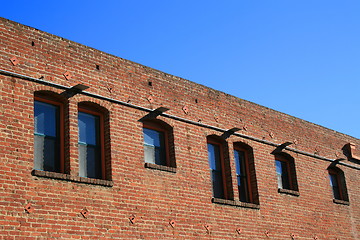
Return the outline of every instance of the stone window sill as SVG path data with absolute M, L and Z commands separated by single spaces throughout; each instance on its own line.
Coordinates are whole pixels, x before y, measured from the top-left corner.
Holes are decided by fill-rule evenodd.
M 333 202 L 337 204 L 348 205 L 350 205 L 349 201 L 341 200 L 337 199 L 333 199 Z
M 44 171 L 40 170 L 35 170 L 35 169 L 30 173 L 34 176 L 35 176 L 54 179 L 68 181 L 88 184 L 99 185 L 107 187 L 112 187 L 113 185 L 113 181 L 100 179 L 87 178 L 85 177 L 73 176 L 68 174 L 53 172 Z
M 165 171 L 169 172 L 176 173 L 176 168 L 172 167 L 166 166 L 150 163 L 145 163 L 145 168 L 155 169 L 158 170 Z
M 295 196 L 299 196 L 300 195 L 299 191 L 294 190 L 286 189 L 279 188 L 278 191 L 279 193 L 291 195 Z
M 260 205 L 258 204 L 242 202 L 237 200 L 231 200 L 216 198 L 212 198 L 212 203 L 227 205 L 238 207 L 241 207 L 255 209 L 260 209 Z

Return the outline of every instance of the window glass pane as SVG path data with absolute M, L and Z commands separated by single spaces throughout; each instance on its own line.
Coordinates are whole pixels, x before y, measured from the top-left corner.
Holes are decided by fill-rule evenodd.
M 220 153 L 220 148 L 218 145 L 214 144 L 212 144 L 208 143 L 208 159 L 209 161 L 210 169 L 215 170 L 221 170 Z
M 58 106 L 53 105 L 46 103 L 35 101 L 34 108 L 34 116 L 35 120 L 34 123 L 34 127 L 35 133 L 54 137 L 57 136 L 57 126 Z
M 236 171 L 237 175 L 246 176 L 246 169 L 245 156 L 245 152 L 243 151 L 235 150 L 234 153 L 235 162 L 236 166 Z
M 284 189 L 290 189 L 290 182 L 288 172 L 288 166 L 287 162 L 281 161 L 282 171 L 282 184 Z
M 330 183 L 332 187 L 338 187 L 338 185 L 337 176 L 334 174 L 330 174 Z
M 79 112 L 78 118 L 79 136 L 79 142 L 80 142 L 92 145 L 97 145 L 98 143 L 99 122 L 99 116 L 97 116 L 82 112 Z
M 281 161 L 277 160 L 275 161 L 276 167 L 276 172 L 278 175 L 282 175 L 282 166 Z
M 287 162 L 281 161 L 282 175 L 288 177 L 288 166 Z
M 166 160 L 166 153 L 164 137 L 164 133 L 159 131 L 153 130 L 154 129 L 143 128 L 144 142 L 144 154 L 145 162 L 161 165 L 167 165 Z
M 96 115 L 88 114 L 90 113 L 78 112 L 79 145 L 79 175 L 85 177 L 102 179 L 102 166 L 101 157 L 100 132 L 100 117 Z
M 239 175 L 241 174 L 241 170 L 240 159 L 240 155 L 239 151 L 235 150 L 234 151 L 234 156 L 236 168 L 236 174 Z
M 212 170 L 216 169 L 216 163 L 215 150 L 215 146 L 212 144 L 207 144 L 208 152 L 208 158 L 210 169 Z
M 289 189 L 290 189 L 290 181 L 288 173 L 288 163 L 284 161 L 276 160 L 275 159 L 276 171 L 278 182 L 278 188 Z
M 79 151 L 79 176 L 83 177 L 87 177 L 87 148 L 86 144 L 79 143 L 78 145 Z
M 238 177 L 238 188 L 240 197 L 240 201 L 244 202 L 248 202 L 250 201 L 249 196 L 248 188 L 247 179 L 246 177 Z
M 162 132 L 161 132 L 154 130 L 146 128 L 143 129 L 144 135 L 144 140 L 145 144 L 158 147 L 161 147 Z
M 224 191 L 223 186 L 222 173 L 221 171 L 217 171 L 213 170 L 212 173 L 213 192 L 214 197 L 217 198 L 224 198 Z
M 224 198 L 224 187 L 223 182 L 221 165 L 220 152 L 220 148 L 218 145 L 209 143 L 207 144 L 208 148 L 208 157 L 209 165 L 211 170 L 211 174 L 213 189 L 213 194 L 215 198 Z
M 40 170 L 44 170 L 43 166 L 44 158 L 44 145 L 45 137 L 43 136 L 35 135 L 34 138 L 34 169 Z
M 100 152 L 98 147 L 96 146 L 89 146 L 88 144 L 86 153 L 87 163 L 87 177 L 92 178 L 101 178 L 101 169 Z
M 51 104 L 38 101 L 34 101 L 34 106 L 34 168 L 40 170 L 59 172 L 60 170 L 60 156 L 59 158 L 60 143 L 58 131 L 59 125 L 59 107 Z
M 57 139 L 53 137 L 47 137 L 46 135 L 44 143 L 43 155 L 44 159 L 45 159 L 43 168 L 47 171 L 56 171 L 58 170 L 58 166 L 57 165 L 59 164 L 58 157 L 58 152 Z
M 80 143 L 79 144 L 79 151 L 80 167 L 79 165 L 80 170 L 79 175 L 83 177 L 96 178 L 101 178 L 101 169 L 100 152 L 99 147 L 95 146 L 87 145 Z
M 246 164 L 245 153 L 244 151 L 234 150 L 234 155 L 236 168 L 238 187 L 240 201 L 246 202 L 250 201 L 249 196 L 248 187 L 248 183 L 246 173 Z
M 277 177 L 278 183 L 278 188 L 289 189 L 289 182 L 287 170 L 287 163 L 283 161 L 275 160 L 276 170 Z
M 164 149 L 159 147 L 155 147 L 155 164 L 162 165 L 166 165 L 165 158 L 165 151 Z
M 145 162 L 151 163 L 155 164 L 155 148 L 153 146 L 145 145 L 144 146 L 144 154 Z
M 281 161 L 275 160 L 276 170 L 277 180 L 278 184 L 278 188 L 283 188 L 282 179 L 282 166 Z
M 277 176 L 278 188 L 283 188 L 282 180 L 282 176 L 279 174 L 277 174 Z
M 330 180 L 330 184 L 332 188 L 333 192 L 333 195 L 335 199 L 341 199 L 340 190 L 338 183 L 338 179 L 336 174 L 330 174 L 329 176 Z

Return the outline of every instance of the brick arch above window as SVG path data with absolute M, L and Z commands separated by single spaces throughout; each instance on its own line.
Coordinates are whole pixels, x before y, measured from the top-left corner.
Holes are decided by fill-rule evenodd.
M 79 94 L 76 95 L 72 97 L 72 101 L 76 102 L 79 104 L 84 104 L 92 106 L 95 108 L 98 108 L 105 112 L 109 112 L 112 108 L 113 104 L 111 102 L 83 95 Z
M 90 101 L 86 100 L 88 101 L 82 101 L 78 102 L 78 107 L 80 108 L 94 110 L 98 111 L 102 114 L 107 115 L 109 114 L 109 110 L 104 106 L 95 101 Z
M 31 85 L 31 89 L 34 93 L 41 92 L 49 92 L 51 94 L 59 95 L 64 92 L 64 90 L 51 87 L 52 86 L 42 85 Z
M 60 102 L 65 105 L 66 104 L 68 104 L 68 99 L 61 95 L 61 92 L 57 92 L 53 91 L 54 90 L 40 88 L 39 90 L 34 91 L 34 97 L 45 98 L 43 99 L 48 99 Z

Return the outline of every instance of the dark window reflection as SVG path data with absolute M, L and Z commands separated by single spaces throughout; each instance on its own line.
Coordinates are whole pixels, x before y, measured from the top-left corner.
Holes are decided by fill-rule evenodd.
M 225 198 L 224 191 L 223 179 L 222 174 L 222 170 L 220 154 L 220 146 L 215 144 L 208 143 L 207 145 L 208 149 L 208 158 L 211 174 L 213 190 L 213 196 L 216 198 Z
M 92 178 L 96 178 L 101 179 L 102 177 L 101 153 L 100 134 L 100 120 L 99 116 L 94 115 L 87 113 L 79 112 L 78 117 L 79 141 L 78 143 L 79 147 L 79 166 L 80 176 Z
M 60 172 L 60 148 L 59 125 L 59 106 L 39 101 L 35 101 L 34 104 L 34 168 L 40 170 L 51 171 L 56 172 Z

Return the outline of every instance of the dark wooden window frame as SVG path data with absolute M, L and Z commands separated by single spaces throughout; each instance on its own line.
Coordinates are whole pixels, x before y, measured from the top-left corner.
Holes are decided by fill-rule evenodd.
M 104 114 L 91 108 L 79 106 L 78 108 L 78 112 L 82 112 L 97 116 L 99 117 L 99 134 L 100 142 L 99 140 L 100 146 L 101 155 L 100 153 L 101 168 L 101 179 L 106 180 L 105 158 L 105 139 L 104 118 Z
M 224 148 L 223 143 L 211 137 L 208 137 L 207 140 L 207 144 L 211 144 L 219 146 L 219 151 L 221 169 L 222 175 L 222 184 L 224 195 L 224 199 L 229 199 L 229 196 L 226 181 L 227 177 L 225 171 L 224 153 Z
M 151 121 L 147 121 L 143 123 L 143 129 L 145 128 L 153 130 L 160 132 L 164 134 L 164 141 L 165 155 L 165 159 L 166 165 L 164 165 L 168 167 L 172 167 L 171 164 L 170 158 L 169 143 L 169 135 L 167 127 L 166 129 L 162 124 L 155 122 Z M 160 165 L 158 164 L 150 164 L 153 165 Z
M 279 188 L 278 186 L 278 192 L 284 194 L 292 195 L 297 197 L 301 195 L 300 194 L 298 188 L 297 178 L 296 171 L 295 162 L 294 158 L 290 155 L 284 152 L 279 152 L 281 153 L 275 153 L 275 168 L 276 166 L 276 161 L 279 161 L 286 164 L 288 178 L 287 179 L 289 184 L 288 188 Z
M 35 96 L 34 99 L 36 101 L 42 102 L 54 105 L 59 107 L 59 130 L 58 128 L 59 136 L 59 145 L 60 143 L 59 150 L 60 172 L 61 173 L 65 173 L 65 152 L 64 127 L 64 104 L 61 102 L 57 101 L 51 97 Z
M 339 198 L 336 198 L 333 186 L 331 186 L 332 188 L 333 201 L 336 203 L 345 204 L 345 205 L 349 205 L 349 202 L 347 194 L 347 190 L 345 181 L 343 173 L 339 168 L 335 167 L 331 168 L 328 168 L 328 172 L 330 177 L 333 176 L 335 176 L 337 181 L 338 192 Z M 331 179 L 329 179 L 330 181 L 331 183 Z
M 294 190 L 293 178 L 293 174 L 291 170 L 291 164 L 292 164 L 288 158 L 289 157 L 281 156 L 277 155 L 275 158 L 275 161 L 279 161 L 286 164 L 287 176 L 287 180 L 289 184 L 289 188 L 285 188 L 283 187 L 282 189 Z
M 245 148 L 238 146 L 235 143 L 234 147 L 234 151 L 237 151 L 244 152 L 245 169 L 246 175 L 247 191 L 249 203 L 253 203 L 254 202 L 251 182 L 250 168 L 249 165 L 249 151 Z M 241 199 L 240 192 L 239 190 L 239 199 Z M 235 161 L 237 161 L 236 158 Z M 240 163 L 241 162 L 237 163 L 240 164 Z M 235 164 L 237 164 L 236 162 Z

